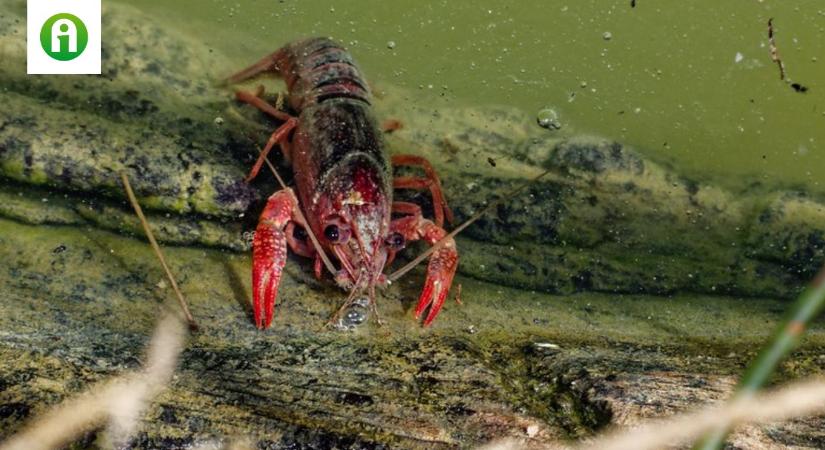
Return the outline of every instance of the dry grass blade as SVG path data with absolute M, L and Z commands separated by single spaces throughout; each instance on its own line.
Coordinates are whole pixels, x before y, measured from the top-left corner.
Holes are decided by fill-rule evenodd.
M 168 279 L 177 297 L 182 310 L 192 331 L 197 331 L 199 327 L 195 321 L 169 267 L 166 262 L 162 252 L 151 230 L 133 191 L 126 173 L 121 173 L 121 177 L 129 199 L 131 204 L 139 218 L 146 235 L 156 255 L 165 271 Z
M 113 448 L 121 448 L 126 445 L 146 407 L 147 402 L 154 397 L 167 385 L 173 374 L 177 365 L 177 358 L 183 348 L 185 337 L 180 319 L 172 314 L 166 314 L 159 322 L 147 352 L 147 358 L 144 371 L 136 382 L 111 399 L 110 408 L 110 424 L 107 437 Z
M 817 379 L 794 384 L 772 393 L 736 399 L 722 406 L 676 417 L 670 420 L 650 423 L 630 432 L 604 436 L 579 448 L 584 449 L 617 450 L 630 449 L 637 450 L 665 448 L 670 445 L 688 442 L 702 434 L 723 424 L 732 425 L 748 422 L 753 423 L 766 423 L 787 420 L 792 418 L 814 414 L 825 410 L 825 380 Z
M 177 359 L 183 347 L 185 332 L 182 322 L 174 315 L 168 314 L 160 320 L 149 346 L 146 367 L 142 372 L 125 375 L 116 379 L 96 385 L 80 396 L 66 400 L 32 422 L 24 430 L 8 439 L 5 443 L 0 444 L 0 450 L 49 450 L 61 447 L 88 430 L 102 426 L 109 417 L 124 431 L 132 429 L 146 402 L 160 391 L 169 382 L 177 364 Z M 124 405 L 128 405 L 128 410 L 124 411 Z
M 551 449 L 600 450 L 650 450 L 666 448 L 676 445 L 684 445 L 702 434 L 719 426 L 732 426 L 745 423 L 766 423 L 777 422 L 815 414 L 825 411 L 825 379 L 814 379 L 793 384 L 770 393 L 733 400 L 721 405 L 659 421 L 651 421 L 634 429 L 603 434 L 578 445 L 557 443 L 540 447 Z M 528 448 L 536 448 L 535 444 L 529 445 L 529 441 L 510 439 L 505 439 L 482 446 L 477 450 L 524 450 Z

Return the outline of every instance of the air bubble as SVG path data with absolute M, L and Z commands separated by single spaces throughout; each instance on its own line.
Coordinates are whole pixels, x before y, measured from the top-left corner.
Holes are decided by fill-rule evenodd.
M 369 316 L 369 298 L 363 297 L 353 301 L 349 307 L 344 312 L 338 324 L 338 328 L 344 330 L 352 330 L 366 321 Z
M 559 130 L 562 126 L 558 114 L 554 109 L 550 108 L 546 108 L 539 111 L 536 118 L 538 125 L 545 129 L 552 130 Z

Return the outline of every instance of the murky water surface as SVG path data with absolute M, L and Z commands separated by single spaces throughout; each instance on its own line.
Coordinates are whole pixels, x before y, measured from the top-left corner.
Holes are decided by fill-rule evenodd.
M 570 130 L 604 135 L 635 146 L 647 154 L 674 162 L 682 171 L 695 176 L 710 176 L 735 188 L 755 181 L 799 185 L 825 193 L 819 174 L 825 167 L 825 4 L 816 0 L 788 2 L 753 0 L 739 2 L 695 1 L 687 2 L 619 1 L 558 1 L 534 0 L 512 3 L 489 0 L 457 2 L 378 1 L 319 2 L 240 0 L 129 1 L 172 27 L 183 28 L 201 38 L 204 45 L 233 56 L 239 68 L 288 41 L 307 35 L 328 35 L 347 43 L 371 80 L 421 89 L 420 96 L 410 101 L 432 104 L 433 109 L 452 104 L 508 104 L 535 115 L 548 106 L 557 111 L 561 125 Z M 774 18 L 777 48 L 787 70 L 787 80 L 781 82 L 778 67 L 770 59 L 767 21 Z M 791 83 L 808 89 L 797 93 Z

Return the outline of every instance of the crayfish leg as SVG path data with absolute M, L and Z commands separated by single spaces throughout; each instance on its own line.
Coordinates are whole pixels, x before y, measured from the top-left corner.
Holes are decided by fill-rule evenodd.
M 265 73 L 269 73 L 275 75 L 280 75 L 278 65 L 278 61 L 284 56 L 280 50 L 265 56 L 255 63 L 228 77 L 224 80 L 224 84 L 234 84 L 245 81 Z
M 453 215 L 451 210 L 448 205 L 444 196 L 440 181 L 431 163 L 425 158 L 413 155 L 403 154 L 392 156 L 392 164 L 395 166 L 419 166 L 425 171 L 425 177 L 398 177 L 393 180 L 393 188 L 420 189 L 429 189 L 432 195 L 435 224 L 443 228 L 445 216 L 449 223 L 453 224 Z
M 237 100 L 246 103 L 279 120 L 286 122 L 294 118 L 289 114 L 280 110 L 274 106 L 268 103 L 259 96 L 262 94 L 246 91 L 242 91 L 238 90 L 235 94 Z M 258 89 L 261 90 L 262 86 Z
M 275 144 L 279 144 L 285 142 L 290 132 L 297 126 L 297 119 L 290 117 L 287 121 L 278 128 L 270 137 L 266 145 L 260 154 L 249 174 L 245 179 L 246 182 L 249 182 L 256 177 L 263 165 L 269 153 Z M 289 159 L 287 151 L 283 151 L 288 160 Z M 282 144 L 281 146 L 282 150 L 284 147 Z

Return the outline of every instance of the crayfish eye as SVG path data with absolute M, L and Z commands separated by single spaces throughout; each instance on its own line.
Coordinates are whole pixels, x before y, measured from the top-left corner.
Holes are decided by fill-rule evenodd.
M 349 224 L 344 219 L 339 216 L 330 216 L 325 221 L 325 226 L 323 230 L 324 235 L 327 241 L 332 244 L 343 244 L 347 242 L 351 235 L 351 230 Z
M 331 242 L 337 242 L 340 238 L 340 231 L 337 225 L 329 225 L 324 229 L 324 233 L 327 239 Z
M 387 237 L 386 244 L 391 248 L 397 250 L 403 248 L 405 244 L 405 240 L 404 236 L 396 232 Z
M 296 226 L 293 232 L 293 237 L 299 240 L 305 241 L 308 239 L 308 235 L 305 229 Z

